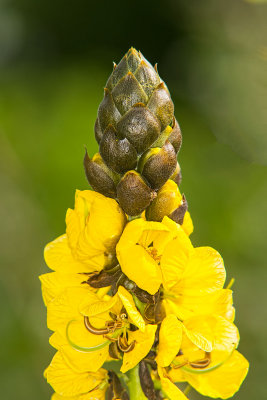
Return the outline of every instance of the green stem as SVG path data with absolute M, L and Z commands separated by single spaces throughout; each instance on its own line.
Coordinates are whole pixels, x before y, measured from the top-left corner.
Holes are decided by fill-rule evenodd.
M 131 400 L 147 400 L 147 398 L 144 394 L 141 387 L 139 376 L 139 367 L 138 365 L 129 371 L 129 380 L 128 384 L 130 397 Z
M 185 389 L 184 391 L 184 395 L 186 395 L 187 396 L 189 392 L 190 392 L 192 387 L 190 387 L 192 386 L 188 384 Z

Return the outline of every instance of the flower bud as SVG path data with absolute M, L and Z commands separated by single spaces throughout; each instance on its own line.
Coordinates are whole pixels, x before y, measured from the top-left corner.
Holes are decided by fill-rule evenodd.
M 102 138 L 103 134 L 103 132 L 102 131 L 99 123 L 99 119 L 97 118 L 95 122 L 94 130 L 95 132 L 95 136 L 96 140 L 98 143 L 99 144 Z
M 173 146 L 176 152 L 177 153 L 178 153 L 181 147 L 182 143 L 182 136 L 181 132 L 180 127 L 175 117 L 173 119 L 173 124 L 172 131 L 169 136 L 168 139 Z
M 175 169 L 177 161 L 175 151 L 172 145 L 168 140 L 162 148 L 153 148 L 147 151 L 141 158 L 138 166 L 139 170 L 142 174 L 147 180 L 153 189 L 159 189 L 170 177 L 173 173 Z
M 160 124 L 158 120 L 149 109 L 145 107 L 144 103 L 138 103 L 133 107 L 122 117 L 117 126 L 118 132 L 119 137 L 122 138 L 126 137 L 129 141 L 134 146 L 136 150 L 139 154 L 143 152 L 151 146 L 158 137 L 160 133 Z
M 153 113 L 157 117 L 161 124 L 161 130 L 164 130 L 172 121 L 174 110 L 174 106 L 172 101 L 168 90 L 163 81 L 158 86 L 154 91 L 148 102 L 147 106 Z
M 104 131 L 109 124 L 116 126 L 116 122 L 117 123 L 121 117 L 121 116 L 119 112 L 114 103 L 113 98 L 110 92 L 106 87 L 104 90 L 104 98 L 100 104 L 98 111 L 98 114 L 99 126 L 102 132 L 104 132 Z
M 160 134 L 157 140 L 153 143 L 153 147 L 162 147 L 169 138 L 170 135 L 172 131 L 172 127 L 168 125 Z
M 116 183 L 119 179 L 119 176 L 112 171 L 106 166 L 101 157 L 99 153 L 96 153 L 91 160 L 88 155 L 87 150 L 84 159 L 84 167 L 86 176 L 89 183 L 94 190 L 108 197 L 115 198 L 116 196 Z
M 174 172 L 171 176 L 170 179 L 172 180 L 179 186 L 181 182 L 182 178 L 181 169 L 179 164 L 178 161 Z
M 158 192 L 157 197 L 151 204 L 147 209 L 145 215 L 147 220 L 161 222 L 164 216 L 170 216 L 182 203 L 182 195 L 181 195 L 177 185 L 174 181 L 168 180 L 162 187 Z
M 160 80 L 159 76 L 155 70 L 151 65 L 151 64 L 144 60 L 142 60 L 137 69 L 135 73 L 135 76 L 141 85 L 148 97 L 150 97 L 154 89 L 160 84 Z
M 106 129 L 103 135 L 102 139 L 100 143 L 100 153 L 103 159 L 109 168 L 118 173 L 123 173 L 127 171 L 136 167 L 137 163 L 137 153 L 133 145 L 129 142 L 127 138 L 121 140 L 117 138 L 115 129 L 110 124 Z
M 131 170 L 124 175 L 121 180 L 117 186 L 117 197 L 119 202 L 125 213 L 131 216 L 139 215 L 143 210 L 147 208 L 153 199 L 155 198 L 156 194 L 145 182 L 139 173 L 133 170 Z
M 132 72 L 129 71 L 117 84 L 112 91 L 112 96 L 115 104 L 121 115 L 124 115 L 131 107 L 137 103 L 147 103 L 148 98 L 145 92 L 140 84 L 135 77 Z

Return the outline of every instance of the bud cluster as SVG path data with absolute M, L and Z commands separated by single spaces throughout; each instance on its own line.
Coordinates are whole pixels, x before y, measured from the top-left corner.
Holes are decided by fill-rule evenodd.
M 106 84 L 104 91 L 104 98 L 99 107 L 95 127 L 95 136 L 99 146 L 99 152 L 91 159 L 86 152 L 84 160 L 84 166 L 87 178 L 93 189 L 106 196 L 117 199 L 122 208 L 128 215 L 133 216 L 141 214 L 157 196 L 158 191 L 170 178 L 179 184 L 181 176 L 179 164 L 177 162 L 177 154 L 181 146 L 182 139 L 180 127 L 174 116 L 174 106 L 167 87 L 159 76 L 156 65 L 154 69 L 141 53 L 132 48 L 122 59 L 118 65 L 114 64 L 114 69 Z

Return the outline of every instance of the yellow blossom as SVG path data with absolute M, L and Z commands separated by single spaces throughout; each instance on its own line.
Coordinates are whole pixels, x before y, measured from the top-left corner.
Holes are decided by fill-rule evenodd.
M 52 361 L 46 370 L 45 369 L 44 375 L 48 382 L 53 388 L 58 395 L 67 397 L 84 395 L 94 391 L 98 389 L 99 385 L 103 385 L 103 381 L 107 380 L 107 373 L 104 369 L 100 369 L 96 372 L 79 372 L 69 366 L 65 361 L 60 351 L 58 351 L 53 358 Z M 87 397 L 84 398 L 83 400 L 87 400 Z
M 74 273 L 54 272 L 50 272 L 39 276 L 42 285 L 42 289 L 43 299 L 46 306 L 51 300 L 52 300 L 62 293 L 66 288 L 71 287 L 81 287 L 82 282 L 86 281 L 89 277 L 87 275 Z
M 117 245 L 117 257 L 121 266 L 122 271 L 142 289 L 151 294 L 155 294 L 159 288 L 163 280 L 160 264 L 160 260 L 161 258 L 167 243 L 175 237 L 177 224 L 165 217 L 162 222 L 144 221 L 142 218 L 134 220 L 127 224 L 125 229 Z
M 225 280 L 225 271 L 222 259 L 217 251 L 209 247 L 204 247 L 194 248 L 190 240 L 180 225 L 171 220 L 167 217 L 164 217 L 161 223 L 145 221 L 141 218 L 128 223 L 117 246 L 117 257 L 120 263 L 122 271 L 142 289 L 152 294 L 156 293 L 162 283 L 166 293 L 171 292 L 171 297 L 177 308 L 177 312 L 183 311 L 187 308 L 186 299 L 190 302 L 189 309 L 192 309 L 192 302 L 198 304 L 198 298 L 212 293 L 222 288 Z
M 66 233 L 47 245 L 44 252 L 45 259 L 48 266 L 54 271 L 68 273 L 79 273 L 84 272 L 99 271 L 105 266 L 113 262 L 115 254 L 115 248 L 126 222 L 126 217 L 116 201 L 93 191 L 88 190 L 82 191 L 77 190 L 75 197 L 75 209 L 68 209 L 66 216 Z
M 170 313 L 163 321 L 160 328 L 158 354 L 156 360 L 159 366 L 165 367 L 169 366 L 176 356 L 181 348 L 190 348 L 194 344 L 197 348 L 210 353 L 213 350 L 230 351 L 237 347 L 239 340 L 239 334 L 235 325 L 226 319 L 220 316 L 205 315 L 192 317 L 182 322 L 178 320 L 176 316 Z
M 206 353 L 196 347 L 190 347 L 192 348 L 183 349 L 184 355 L 176 357 L 176 362 L 169 372 L 169 375 L 173 382 L 181 382 L 186 381 L 199 392 L 203 395 L 209 397 L 226 399 L 233 396 L 239 389 L 248 372 L 249 365 L 247 360 L 236 350 L 214 350 L 210 353 Z
M 100 299 L 95 291 L 87 286 L 75 287 L 69 287 L 47 304 L 48 327 L 55 332 L 50 339 L 50 344 L 62 353 L 61 355 L 65 361 L 78 371 L 83 372 L 89 371 L 96 372 L 109 357 L 109 346 L 112 342 L 116 342 L 119 348 L 124 354 L 124 359 L 122 368 L 126 371 L 136 365 L 149 351 L 153 345 L 155 333 L 157 325 L 146 326 L 143 318 L 134 303 L 132 296 L 124 287 L 120 286 L 116 295 L 112 297 L 106 295 Z M 130 324 L 135 325 L 139 330 L 132 332 L 130 329 Z

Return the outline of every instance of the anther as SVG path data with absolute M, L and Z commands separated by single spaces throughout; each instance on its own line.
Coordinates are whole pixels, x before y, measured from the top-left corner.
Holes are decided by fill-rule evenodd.
M 121 341 L 123 340 L 122 337 L 119 337 L 117 343 L 118 347 L 123 353 L 127 353 L 134 349 L 136 341 L 135 340 L 129 344 L 125 345 L 126 344 Z
M 87 330 L 91 333 L 97 335 L 104 335 L 110 333 L 110 329 L 108 328 L 96 328 L 92 326 L 89 320 L 89 318 L 90 317 L 86 316 L 84 318 L 84 324 Z

